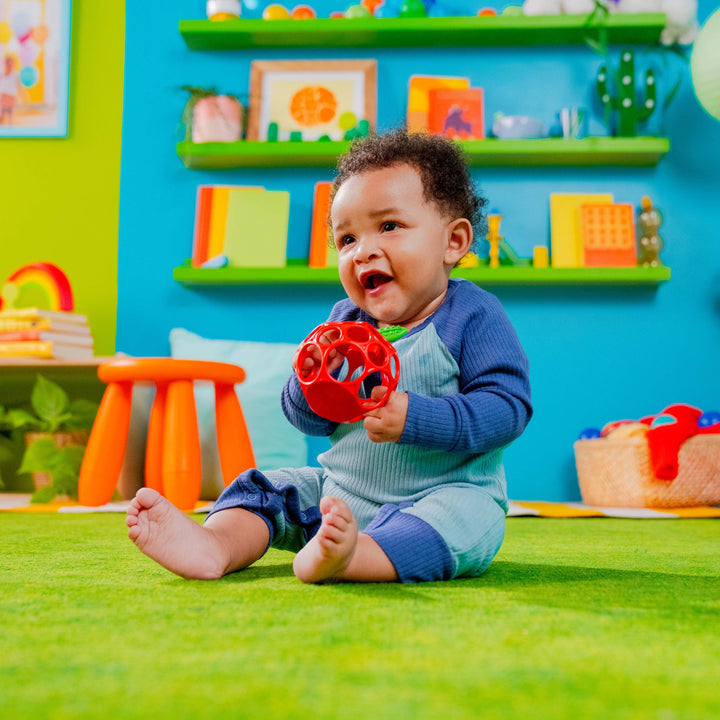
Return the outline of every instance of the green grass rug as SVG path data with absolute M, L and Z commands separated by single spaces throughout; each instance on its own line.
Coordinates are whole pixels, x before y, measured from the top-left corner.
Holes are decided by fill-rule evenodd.
M 421 585 L 304 586 L 292 576 L 291 554 L 272 550 L 257 566 L 215 582 L 185 581 L 149 561 L 127 539 L 122 515 L 3 515 L 0 521 L 0 718 L 21 718 L 303 718 L 343 720 L 425 719 L 580 720 L 716 720 L 720 715 L 717 675 L 720 655 L 720 523 L 710 520 L 564 520 L 517 518 L 508 520 L 506 541 L 496 561 L 482 578 Z

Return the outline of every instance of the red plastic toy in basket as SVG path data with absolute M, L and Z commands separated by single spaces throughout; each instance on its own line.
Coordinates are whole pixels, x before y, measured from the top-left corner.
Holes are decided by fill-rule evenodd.
M 399 360 L 395 348 L 378 330 L 368 323 L 359 321 L 346 321 L 324 323 L 311 332 L 301 345 L 296 364 L 296 373 L 304 394 L 312 410 L 319 415 L 334 422 L 355 422 L 364 416 L 368 411 L 382 407 L 389 399 L 391 391 L 396 389 L 399 378 Z M 387 391 L 379 401 L 370 399 L 371 389 L 376 386 L 386 387 Z M 313 368 L 303 377 L 303 363 L 308 357 L 314 361 Z

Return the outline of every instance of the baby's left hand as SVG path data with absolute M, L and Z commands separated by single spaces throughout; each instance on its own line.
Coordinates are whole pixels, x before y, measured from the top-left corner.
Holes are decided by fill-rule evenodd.
M 383 407 L 370 411 L 365 415 L 364 424 L 369 439 L 373 442 L 397 442 L 401 437 L 406 420 L 409 400 L 407 393 L 399 393 L 393 391 L 387 403 Z M 379 386 L 372 389 L 371 399 L 378 402 L 388 390 L 384 387 Z

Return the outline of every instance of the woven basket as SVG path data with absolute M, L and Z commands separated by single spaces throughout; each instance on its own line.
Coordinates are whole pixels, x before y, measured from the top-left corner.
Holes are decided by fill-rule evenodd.
M 574 445 L 577 471 L 582 498 L 585 504 L 595 506 L 665 508 L 709 505 L 714 506 L 720 505 L 720 435 L 698 435 L 689 439 L 681 446 L 678 457 L 679 469 L 677 477 L 671 481 L 659 480 L 654 477 L 647 440 L 643 437 L 635 437 L 614 439 L 608 438 L 576 441 Z

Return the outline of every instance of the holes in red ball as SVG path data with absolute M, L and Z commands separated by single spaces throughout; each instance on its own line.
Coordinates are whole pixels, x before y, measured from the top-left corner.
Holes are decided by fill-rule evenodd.
M 366 343 L 370 338 L 370 333 L 367 328 L 362 325 L 352 325 L 346 328 L 346 334 L 348 339 L 353 342 L 360 343 Z
M 320 344 L 325 345 L 330 345 L 338 341 L 341 337 L 341 333 L 340 328 L 332 327 L 320 333 L 317 339 Z
M 313 343 L 307 343 L 301 349 L 298 355 L 297 361 L 297 365 L 301 378 L 305 381 L 310 381 L 314 379 L 318 376 L 322 357 L 322 352 L 319 346 Z M 309 367 L 305 367 L 305 361 L 309 359 L 312 361 Z
M 369 363 L 373 366 L 379 368 L 384 365 L 387 359 L 387 351 L 379 343 L 371 343 L 367 348 L 367 352 Z
M 362 377 L 365 371 L 365 356 L 361 349 L 349 344 L 340 344 L 335 349 L 338 355 L 344 359 L 335 377 L 340 382 L 352 382 Z

